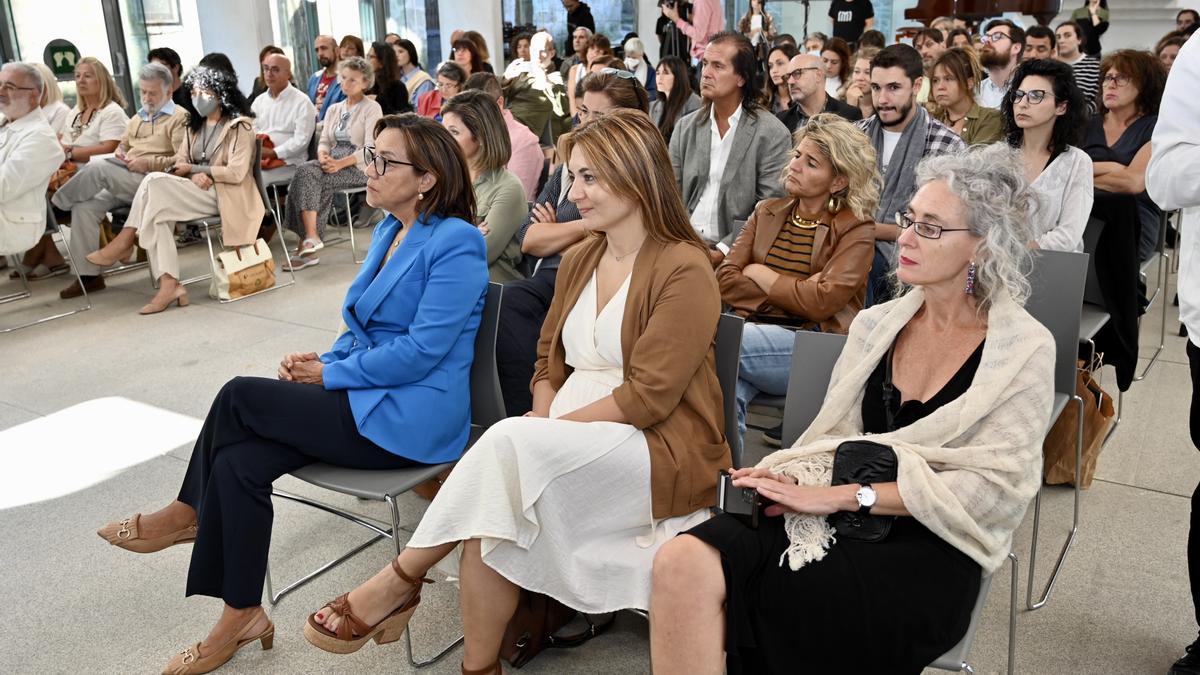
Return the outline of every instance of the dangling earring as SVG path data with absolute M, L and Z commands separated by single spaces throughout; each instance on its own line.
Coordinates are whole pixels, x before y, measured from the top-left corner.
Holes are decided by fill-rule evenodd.
M 976 262 L 973 259 L 969 264 L 967 270 L 967 276 L 964 290 L 967 295 L 974 295 L 977 270 Z
M 831 196 L 827 204 L 827 209 L 830 214 L 837 214 L 844 206 L 843 198 L 848 189 L 844 189 L 838 193 L 831 194 Z
M 424 193 L 422 192 L 418 192 L 417 197 L 418 201 L 423 200 L 424 196 Z

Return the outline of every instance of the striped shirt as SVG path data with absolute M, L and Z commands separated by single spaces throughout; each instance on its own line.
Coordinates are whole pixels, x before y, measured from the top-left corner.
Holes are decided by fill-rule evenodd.
M 816 228 L 804 228 L 794 224 L 789 217 L 765 257 L 763 264 L 779 273 L 806 278 L 812 274 L 811 265 Z
M 1100 89 L 1100 61 L 1096 56 L 1085 55 L 1071 65 L 1074 72 L 1077 85 L 1084 97 L 1091 111 L 1095 110 L 1097 95 Z

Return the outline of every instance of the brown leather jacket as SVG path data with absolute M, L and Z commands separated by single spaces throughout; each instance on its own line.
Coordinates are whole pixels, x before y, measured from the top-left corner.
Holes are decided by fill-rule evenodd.
M 784 319 L 788 316 L 817 324 L 823 332 L 847 333 L 851 322 L 864 304 L 867 280 L 874 253 L 874 224 L 872 220 L 860 220 L 846 207 L 834 215 L 830 224 L 821 223 L 816 230 L 811 261 L 812 274 L 805 278 L 784 273 L 766 293 L 754 282 L 742 274 L 742 269 L 749 264 L 763 262 L 794 207 L 794 197 L 761 201 L 742 230 L 729 254 L 716 271 L 723 301 L 731 306 L 739 315 L 752 320 L 757 316 L 769 319 Z

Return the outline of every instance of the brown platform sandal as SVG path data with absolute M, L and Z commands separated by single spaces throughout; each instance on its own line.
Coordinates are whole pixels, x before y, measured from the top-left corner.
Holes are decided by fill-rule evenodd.
M 460 663 L 461 671 L 461 675 L 503 675 L 503 671 L 500 660 L 499 659 L 491 666 L 481 669 L 468 669 Z
M 394 642 L 402 636 L 420 600 L 420 590 L 424 583 L 433 583 L 432 579 L 424 578 L 414 580 L 401 569 L 397 559 L 393 557 L 391 566 L 393 571 L 404 581 L 413 586 L 408 596 L 397 609 L 373 626 L 368 626 L 354 614 L 348 599 L 348 594 L 344 594 L 325 606 L 342 617 L 336 633 L 330 631 L 315 619 L 315 614 L 310 614 L 304 627 L 305 638 L 313 645 L 325 651 L 340 654 L 347 654 L 355 652 L 371 639 L 380 645 Z
M 197 528 L 195 523 L 179 530 L 153 539 L 145 539 L 141 537 L 139 527 L 141 514 L 139 513 L 121 521 L 110 523 L 97 530 L 97 535 L 104 539 L 114 546 L 137 553 L 153 553 L 177 544 L 189 543 L 195 541 Z
M 185 649 L 174 656 L 162 671 L 162 675 L 195 675 L 212 672 L 230 660 L 240 648 L 255 641 L 261 641 L 263 650 L 270 650 L 273 646 L 274 625 L 268 620 L 266 628 L 259 634 L 252 636 L 245 635 L 261 614 L 266 616 L 260 606 L 260 611 L 252 615 L 234 637 L 211 653 L 200 656 L 200 642 Z

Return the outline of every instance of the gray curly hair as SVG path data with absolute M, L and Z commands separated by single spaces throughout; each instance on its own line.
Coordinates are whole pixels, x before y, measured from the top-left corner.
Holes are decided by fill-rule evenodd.
M 375 80 L 374 71 L 365 59 L 357 56 L 353 56 L 339 62 L 337 66 L 337 71 L 339 75 L 346 69 L 352 70 L 361 74 L 364 80 L 364 90 L 369 90 L 374 86 Z
M 1029 275 L 1032 264 L 1028 243 L 1034 239 L 1029 216 L 1038 202 L 1037 194 L 1030 188 L 1024 175 L 1019 151 L 1002 143 L 973 146 L 968 152 L 926 158 L 917 166 L 916 181 L 918 188 L 934 181 L 943 181 L 962 203 L 966 217 L 966 225 L 972 233 L 982 238 L 976 252 L 975 296 L 980 310 L 987 310 L 998 296 L 1006 295 L 1022 307 L 1030 293 Z

